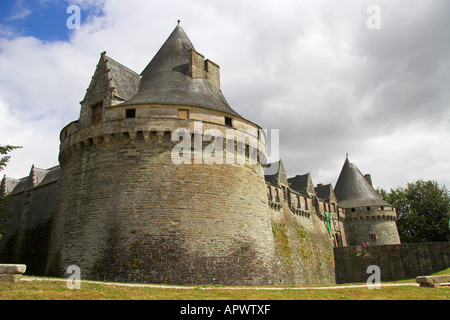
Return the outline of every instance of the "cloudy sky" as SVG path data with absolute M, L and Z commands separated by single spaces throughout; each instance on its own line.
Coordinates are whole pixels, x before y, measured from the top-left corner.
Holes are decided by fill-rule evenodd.
M 0 144 L 22 145 L 22 149 L 13 152 L 9 165 L 1 175 L 18 178 L 28 175 L 31 166 L 46 168 L 58 165 L 59 132 L 65 125 L 79 117 L 80 105 L 102 52 L 137 72 L 142 71 L 175 27 L 178 19 L 197 50 L 221 66 L 221 90 L 234 110 L 265 129 L 280 129 L 280 154 L 289 177 L 310 172 L 314 183 L 336 183 L 347 153 L 363 173 L 370 173 L 375 187 L 394 188 L 419 179 L 434 180 L 449 187 L 450 181 L 450 0 L 349 0 L 337 1 L 329 0 L 293 1 L 281 0 L 167 0 L 161 1 L 141 0 L 20 0 L 16 1 L 0 0 Z M 71 5 L 80 6 L 81 24 L 79 29 L 68 29 L 67 22 L 74 12 L 66 10 Z

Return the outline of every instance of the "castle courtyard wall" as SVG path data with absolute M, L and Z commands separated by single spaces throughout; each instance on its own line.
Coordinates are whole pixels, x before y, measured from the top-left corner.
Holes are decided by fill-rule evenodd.
M 432 274 L 450 267 L 450 242 L 428 242 L 426 243 L 410 243 L 386 245 L 353 246 L 345 247 L 334 247 L 334 253 L 336 264 L 336 283 L 343 283 L 366 282 L 371 273 L 367 273 L 367 268 L 372 265 L 377 265 L 380 269 L 381 274 L 380 281 L 394 281 L 414 278 L 419 276 Z
M 50 243 L 50 234 L 53 222 L 53 217 L 55 213 L 58 185 L 59 182 L 55 181 L 46 185 L 34 188 L 30 185 L 23 191 L 11 196 L 11 200 L 3 209 L 6 214 L 7 233 L 0 239 L 0 262 L 7 263 L 18 263 L 27 265 L 27 275 L 44 275 L 47 259 L 48 250 Z

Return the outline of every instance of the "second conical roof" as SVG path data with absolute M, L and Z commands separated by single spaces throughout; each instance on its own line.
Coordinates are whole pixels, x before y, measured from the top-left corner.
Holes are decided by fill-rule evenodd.
M 344 164 L 334 190 L 335 196 L 337 197 L 339 206 L 344 208 L 370 206 L 384 206 L 389 204 L 383 200 L 381 198 L 357 167 L 347 159 Z

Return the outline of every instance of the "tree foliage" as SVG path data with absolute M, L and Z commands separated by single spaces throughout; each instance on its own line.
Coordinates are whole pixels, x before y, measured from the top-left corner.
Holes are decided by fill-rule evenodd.
M 4 146 L 0 145 L 0 173 L 5 168 L 8 161 L 9 161 L 10 157 L 8 153 L 15 149 L 22 148 L 19 146 L 14 146 L 8 145 Z M 5 213 L 3 209 L 4 205 L 11 199 L 4 197 L 2 197 L 0 193 L 0 239 L 4 233 L 5 226 L 3 220 Z
M 0 157 L 1 155 L 0 162 L 0 173 L 6 166 L 6 165 L 10 158 L 7 154 L 11 151 L 15 149 L 22 148 L 19 146 L 13 146 L 9 145 L 3 146 L 0 145 Z
M 381 197 L 396 208 L 397 214 L 397 226 L 402 243 L 427 242 L 431 242 L 446 241 L 450 240 L 450 230 L 449 226 L 450 214 L 450 194 L 445 186 L 439 186 L 437 182 L 419 180 L 412 183 L 408 183 L 406 188 L 391 189 L 389 193 L 382 189 L 378 190 Z

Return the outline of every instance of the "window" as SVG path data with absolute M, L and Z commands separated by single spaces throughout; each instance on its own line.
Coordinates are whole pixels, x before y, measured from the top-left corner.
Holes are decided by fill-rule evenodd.
M 367 207 L 367 211 L 370 211 L 370 207 Z
M 351 208 L 351 212 L 355 212 L 355 208 Z
M 305 210 L 308 210 L 308 203 L 306 197 L 304 200 L 305 208 Z
M 297 207 L 300 208 L 300 199 L 298 195 L 296 196 L 297 202 Z
M 287 196 L 285 187 L 283 186 L 282 185 L 283 195 L 283 199 L 286 200 L 287 200 Z
M 228 126 L 232 127 L 232 119 L 228 117 L 225 117 L 225 125 Z
M 126 109 L 126 118 L 135 118 L 136 113 L 136 109 Z
M 272 200 L 272 195 L 271 188 L 269 185 L 267 188 L 267 195 L 270 200 Z
M 280 201 L 279 197 L 279 193 L 277 188 L 275 188 L 275 193 L 276 201 L 279 202 Z
M 183 109 L 179 109 L 178 112 L 178 118 L 183 119 L 187 119 L 189 118 L 189 114 L 188 110 Z
M 102 118 L 103 104 L 103 102 L 101 102 L 93 106 L 92 107 L 91 120 L 91 124 L 95 124 L 100 122 Z
M 377 238 L 376 234 L 369 234 L 369 241 L 372 242 L 377 242 Z

